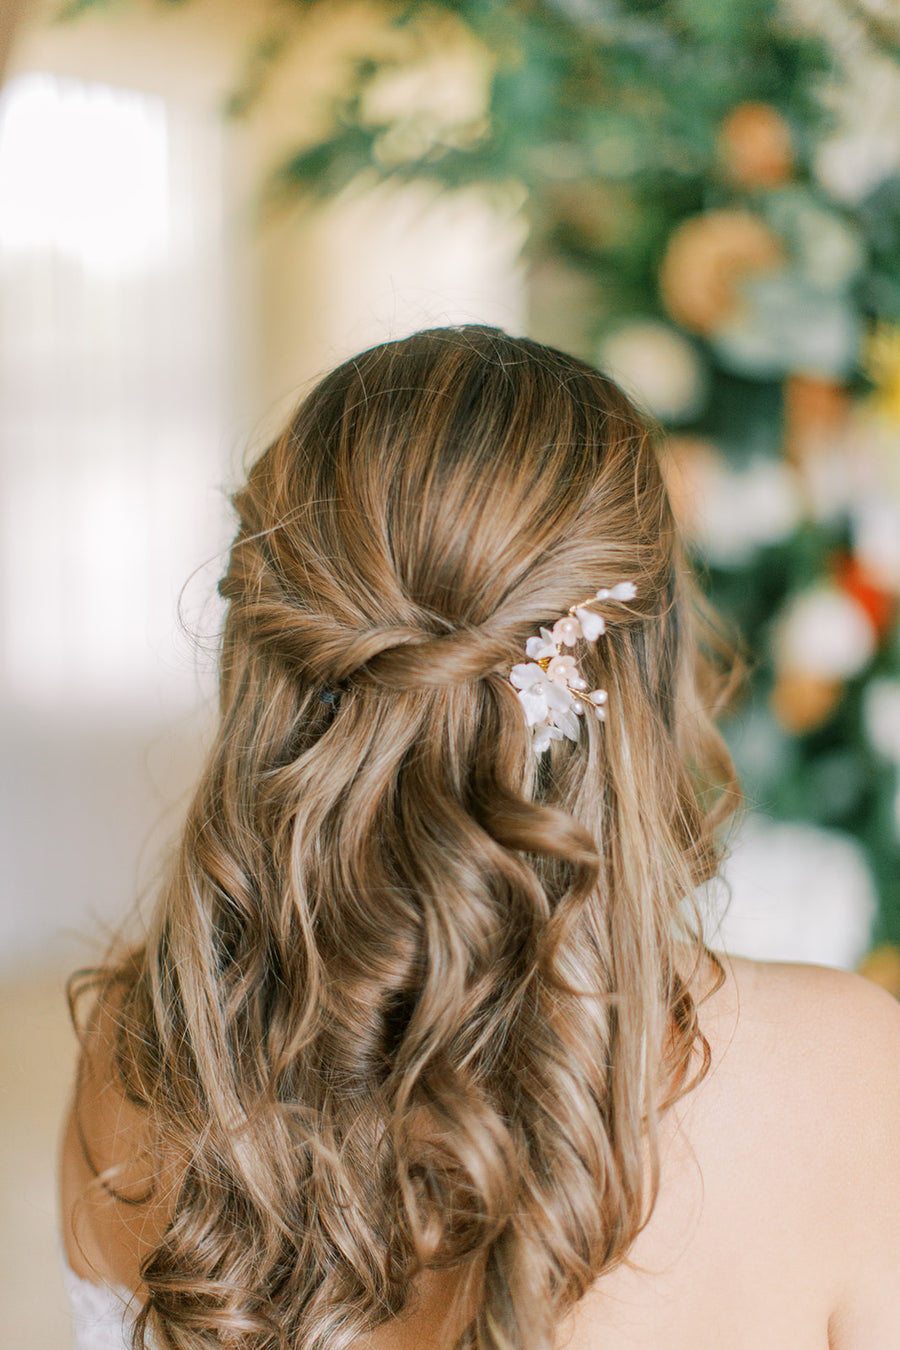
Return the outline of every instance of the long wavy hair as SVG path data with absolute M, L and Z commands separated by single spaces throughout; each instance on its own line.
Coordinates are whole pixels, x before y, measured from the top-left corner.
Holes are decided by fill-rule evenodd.
M 233 500 L 240 523 L 220 590 L 228 605 L 221 645 L 221 721 L 144 941 L 103 968 L 101 998 L 115 1007 L 115 1072 L 126 1096 L 146 1110 L 160 1159 L 177 1159 L 178 1185 L 167 1228 L 141 1268 L 148 1296 L 135 1325 L 135 1347 L 347 1350 L 408 1307 L 419 1275 L 450 1267 L 476 1271 L 472 1311 L 456 1344 L 481 1350 L 549 1350 L 558 1322 L 597 1277 L 622 1262 L 653 1207 L 658 1181 L 656 1132 L 660 1114 L 706 1072 L 710 1052 L 698 1024 L 694 974 L 708 953 L 689 897 L 718 868 L 720 825 L 737 801 L 730 761 L 712 721 L 725 679 L 678 541 L 653 434 L 618 386 L 582 362 L 534 342 L 477 326 L 437 329 L 376 347 L 324 377 L 255 465 Z M 509 673 L 531 635 L 592 592 L 633 580 L 636 600 L 593 602 L 608 624 L 605 637 L 575 651 L 584 675 L 609 691 L 607 721 L 583 717 L 579 735 L 537 757 Z

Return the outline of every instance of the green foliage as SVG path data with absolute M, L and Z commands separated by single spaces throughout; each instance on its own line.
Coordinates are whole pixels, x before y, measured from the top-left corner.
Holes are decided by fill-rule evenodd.
M 680 224 L 721 208 L 748 211 L 778 234 L 789 264 L 783 300 L 789 321 L 802 325 L 803 310 L 847 327 L 847 352 L 834 368 L 834 378 L 860 391 L 867 387 L 854 331 L 875 318 L 900 319 L 900 179 L 888 180 L 853 208 L 833 201 L 814 173 L 814 154 L 834 122 L 820 98 L 823 81 L 836 73 L 837 59 L 820 38 L 791 28 L 775 0 L 619 0 L 494 0 L 490 3 L 384 4 L 388 22 L 414 40 L 438 19 L 453 15 L 491 56 L 492 72 L 484 131 L 462 147 L 436 135 L 425 153 L 401 162 L 380 153 L 392 127 L 366 118 L 370 91 L 391 76 L 394 57 L 377 55 L 357 65 L 333 106 L 332 132 L 283 166 L 281 186 L 321 197 L 337 193 L 361 172 L 394 180 L 426 179 L 451 190 L 467 183 L 517 182 L 525 186 L 531 261 L 560 260 L 580 275 L 593 302 L 593 325 L 570 342 L 591 358 L 604 334 L 638 315 L 671 321 L 660 287 L 660 265 Z M 850 505 L 827 522 L 806 518 L 781 541 L 760 547 L 738 564 L 706 566 L 711 598 L 743 633 L 753 670 L 749 696 L 727 729 L 752 802 L 781 818 L 804 820 L 850 833 L 866 848 L 882 898 L 878 937 L 900 938 L 900 843 L 893 805 L 898 770 L 879 757 L 866 736 L 864 709 L 866 684 L 877 675 L 900 675 L 896 651 L 884 644 L 864 669 L 846 681 L 831 711 L 809 730 L 786 731 L 772 714 L 772 697 L 779 678 L 772 624 L 792 598 L 831 578 L 836 559 L 853 551 Z M 791 373 L 789 344 L 741 370 L 712 335 L 684 334 L 710 374 L 708 401 L 686 430 L 711 442 L 734 466 L 782 454 L 785 431 L 783 380 Z M 745 104 L 763 104 L 776 111 L 790 131 L 794 157 L 787 184 L 738 182 L 723 163 L 721 134 L 724 118 Z M 862 262 L 841 281 L 821 277 L 811 259 L 826 236 L 858 251 Z
M 55 17 L 57 22 L 65 22 L 75 20 L 90 11 L 108 10 L 116 6 L 118 0 L 69 0 L 60 8 Z
M 226 101 L 224 110 L 227 117 L 241 117 L 250 112 L 262 93 L 274 67 L 285 53 L 290 43 L 289 30 L 284 26 L 271 30 L 259 39 L 248 55 L 243 77 L 238 87 L 234 89 Z
M 114 9 L 126 9 L 130 7 L 130 0 L 67 0 L 56 13 L 55 18 L 56 22 L 67 22 L 80 18 L 86 13 L 93 11 L 108 11 Z M 172 8 L 180 7 L 190 2 L 188 0 L 157 0 L 161 5 Z

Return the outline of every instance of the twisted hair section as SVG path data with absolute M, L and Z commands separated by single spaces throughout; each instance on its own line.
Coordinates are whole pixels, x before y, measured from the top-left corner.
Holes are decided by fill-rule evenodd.
M 619 388 L 573 358 L 493 329 L 439 329 L 371 350 L 324 378 L 257 462 L 234 500 L 240 524 L 220 591 L 229 603 L 221 649 L 221 722 L 144 944 L 108 971 L 105 996 L 116 1007 L 116 1071 L 126 1094 L 145 1109 L 160 1153 L 180 1167 L 168 1225 L 142 1266 L 147 1294 L 134 1337 L 172 1349 L 347 1350 L 406 1307 L 425 1272 L 465 1266 L 475 1292 L 452 1335 L 467 1350 L 549 1350 L 558 1321 L 597 1277 L 622 1261 L 653 1206 L 657 1117 L 706 1067 L 686 951 L 699 963 L 706 948 L 683 903 L 717 869 L 717 828 L 736 801 L 729 759 L 711 721 L 721 689 L 681 553 L 651 436 Z M 585 719 L 579 742 L 559 741 L 536 764 L 519 702 L 506 677 L 530 635 L 578 599 L 625 578 L 637 585 L 635 601 L 596 601 L 608 632 L 577 655 L 586 679 L 609 690 L 609 720 Z

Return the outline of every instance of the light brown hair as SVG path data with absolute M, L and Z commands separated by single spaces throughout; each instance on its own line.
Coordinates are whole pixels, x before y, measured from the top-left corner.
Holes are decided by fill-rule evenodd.
M 476 1312 L 459 1344 L 484 1350 L 548 1350 L 561 1314 L 627 1253 L 655 1200 L 657 1115 L 704 1072 L 709 1059 L 683 954 L 706 952 L 689 897 L 718 867 L 717 827 L 736 802 L 731 763 L 711 720 L 721 687 L 661 476 L 655 439 L 624 393 L 580 360 L 488 327 L 427 331 L 368 351 L 321 380 L 233 497 L 240 524 L 220 591 L 229 603 L 221 649 L 221 722 L 143 946 L 107 969 L 106 1000 L 115 1002 L 116 1071 L 128 1096 L 147 1110 L 161 1157 L 179 1159 L 179 1191 L 170 1224 L 141 1271 L 149 1294 L 135 1330 L 177 1350 L 219 1346 L 344 1350 L 405 1307 L 418 1273 L 472 1259 L 479 1272 Z M 579 736 L 536 758 L 509 672 L 531 635 L 601 587 L 633 580 L 636 600 L 594 602 L 609 624 L 605 637 L 576 651 L 586 679 L 609 690 L 607 722 L 584 716 Z

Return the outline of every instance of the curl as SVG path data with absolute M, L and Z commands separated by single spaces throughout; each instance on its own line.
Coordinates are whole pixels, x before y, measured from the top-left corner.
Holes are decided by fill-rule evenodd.
M 660 1112 L 704 1072 L 709 1057 L 697 1022 L 693 977 L 707 949 L 684 917 L 684 899 L 718 865 L 718 826 L 736 800 L 729 760 L 710 718 L 717 691 L 652 443 L 627 399 L 613 384 L 572 358 L 490 329 L 433 331 L 375 349 L 327 376 L 255 466 L 235 501 L 241 524 L 221 591 L 229 603 L 221 655 L 221 723 L 145 943 L 119 968 L 115 1069 L 130 1098 L 145 1107 L 161 1154 L 181 1159 L 183 1180 L 171 1223 L 141 1269 L 149 1293 L 134 1340 L 184 1350 L 223 1345 L 342 1350 L 406 1308 L 429 1270 L 468 1270 L 475 1300 L 458 1329 L 469 1350 L 549 1350 L 558 1321 L 596 1278 L 622 1261 L 650 1212 L 659 1178 L 654 1136 Z M 615 712 L 603 726 L 588 718 L 578 743 L 556 743 L 536 766 L 520 705 L 505 675 L 534 628 L 621 575 L 635 578 L 639 597 L 583 659 L 585 677 L 607 689 Z M 341 688 L 334 706 L 319 700 L 322 684 Z

